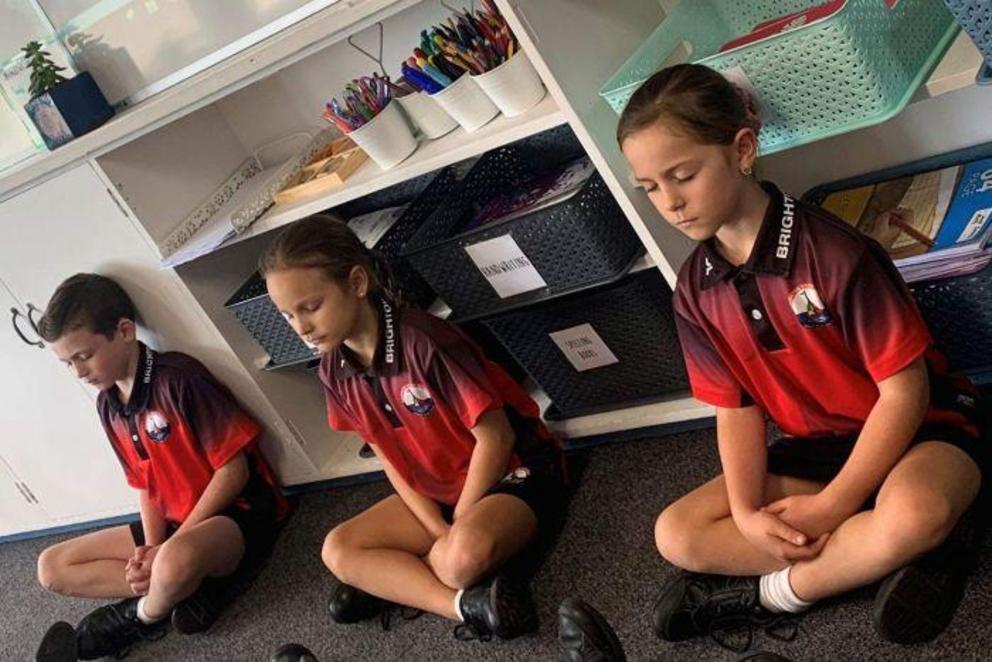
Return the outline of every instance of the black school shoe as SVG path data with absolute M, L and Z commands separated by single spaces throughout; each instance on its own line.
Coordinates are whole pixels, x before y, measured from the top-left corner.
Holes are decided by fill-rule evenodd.
M 791 660 L 776 653 L 768 651 L 751 651 L 738 658 L 736 662 L 791 662 Z
M 387 606 L 387 601 L 381 599 L 346 583 L 341 582 L 334 588 L 328 603 L 328 610 L 332 619 L 339 624 L 353 624 L 370 619 L 383 613 Z
M 231 577 L 216 578 L 208 577 L 203 580 L 196 591 L 174 607 L 171 616 L 171 621 L 174 629 L 182 634 L 189 635 L 205 632 L 216 622 L 224 608 L 228 606 L 233 598 L 233 581 Z
M 742 653 L 751 647 L 754 628 L 764 629 L 773 638 L 789 641 L 795 638 L 797 614 L 774 614 L 761 606 L 759 598 L 759 576 L 745 577 L 683 572 L 663 588 L 655 604 L 653 613 L 655 634 L 661 639 L 674 642 L 708 635 L 724 648 Z
M 282 646 L 273 653 L 268 662 L 318 662 L 315 654 L 307 648 L 299 644 L 287 644 Z
M 122 657 L 126 656 L 133 646 L 144 641 L 154 641 L 164 636 L 168 629 L 168 618 L 147 626 L 139 620 L 137 614 L 138 598 L 130 598 L 119 602 L 98 608 L 85 617 L 76 628 L 76 634 L 79 660 L 91 660 L 109 656 Z
M 986 536 L 988 523 L 984 507 L 973 506 L 966 511 L 943 544 L 911 564 L 896 571 L 881 583 L 875 598 L 872 616 L 875 627 L 882 637 L 894 643 L 909 644 L 930 641 L 936 638 L 950 623 L 963 596 L 968 577 L 976 565 L 979 551 Z
M 36 653 L 36 662 L 74 662 L 78 659 L 75 627 L 66 622 L 60 621 L 52 625 L 45 634 Z
M 461 597 L 459 605 L 464 622 L 455 628 L 455 638 L 464 641 L 471 640 L 490 641 L 494 635 L 502 639 L 511 639 L 537 630 L 537 617 L 531 594 L 525 584 L 514 580 L 505 575 L 498 575 L 493 579 L 466 589 Z
M 558 615 L 559 623 L 558 636 L 559 648 L 565 658 L 570 662 L 625 662 L 626 658 L 620 641 L 615 631 L 599 612 L 579 598 L 569 597 L 559 606 Z
M 398 613 L 405 620 L 414 620 L 424 613 L 420 610 L 415 608 L 402 606 L 375 596 L 343 582 L 338 584 L 333 591 L 328 603 L 328 610 L 332 619 L 339 624 L 354 624 L 379 616 L 383 630 L 390 630 L 394 614 Z

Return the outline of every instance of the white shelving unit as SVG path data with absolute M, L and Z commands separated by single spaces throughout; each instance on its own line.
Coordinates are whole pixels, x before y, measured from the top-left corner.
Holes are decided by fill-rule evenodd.
M 571 127 L 648 251 L 636 269 L 657 268 L 671 286 L 693 244 L 661 219 L 642 192 L 631 187 L 626 164 L 615 142 L 616 114 L 597 96 L 600 87 L 664 18 L 659 0 L 496 0 L 550 92 L 537 107 L 517 119 L 500 118 L 473 134 L 458 131 L 424 145 L 406 162 L 385 173 L 369 161 L 343 187 L 290 204 L 273 207 L 245 233 L 215 252 L 177 268 L 176 273 L 207 320 L 225 340 L 232 355 L 252 375 L 254 386 L 280 418 L 273 431 L 284 443 L 302 449 L 315 472 L 305 480 L 326 480 L 379 470 L 377 461 L 358 458 L 359 439 L 328 430 L 317 381 L 303 370 L 264 371 L 265 354 L 223 304 L 256 268 L 257 257 L 276 229 L 307 216 L 565 123 Z M 373 67 L 344 41 L 380 21 L 384 25 L 386 62 L 396 62 L 419 42 L 419 30 L 439 21 L 448 12 L 435 0 L 341 0 L 333 5 L 185 81 L 126 110 L 103 127 L 52 153 L 36 156 L 0 174 L 0 200 L 13 196 L 81 162 L 89 162 L 100 174 L 115 199 L 154 244 L 158 244 L 250 156 L 277 137 L 322 126 L 318 109 L 349 79 Z M 886 124 L 763 159 L 764 171 L 797 195 L 821 182 L 992 139 L 987 109 L 992 106 L 992 90 L 970 86 L 980 60 L 960 40 L 906 113 Z M 550 423 L 551 427 L 571 437 L 594 436 L 640 428 L 682 423 L 711 417 L 714 411 L 687 396 L 666 401 Z M 546 407 L 548 398 L 535 389 L 535 397 Z
M 369 159 L 340 187 L 283 205 L 275 205 L 260 218 L 244 233 L 231 240 L 228 245 L 265 233 L 310 215 L 479 155 L 496 148 L 567 123 L 552 97 L 547 96 L 537 106 L 521 116 L 513 118 L 499 117 L 473 133 L 466 133 L 461 127 L 438 139 L 421 143 L 413 154 L 395 168 L 385 171 Z

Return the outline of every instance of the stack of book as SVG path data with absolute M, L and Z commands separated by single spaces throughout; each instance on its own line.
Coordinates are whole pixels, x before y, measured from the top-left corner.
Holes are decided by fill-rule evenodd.
M 860 187 L 833 192 L 824 199 L 821 206 L 880 242 L 890 255 L 906 281 L 911 282 L 962 275 L 978 271 L 992 260 L 990 241 L 992 237 L 992 158 Z

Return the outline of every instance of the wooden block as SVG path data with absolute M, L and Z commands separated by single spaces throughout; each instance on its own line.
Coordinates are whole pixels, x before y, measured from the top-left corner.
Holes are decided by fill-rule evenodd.
M 285 187 L 274 196 L 275 204 L 291 203 L 303 197 L 311 197 L 320 192 L 338 187 L 368 159 L 367 154 L 356 146 L 350 139 L 345 137 L 334 141 L 326 149 L 322 151 L 294 177 L 289 181 Z

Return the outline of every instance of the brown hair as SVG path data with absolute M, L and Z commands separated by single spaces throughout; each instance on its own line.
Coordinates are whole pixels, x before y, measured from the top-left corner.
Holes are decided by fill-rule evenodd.
M 118 283 L 107 277 L 91 273 L 79 273 L 63 281 L 56 289 L 38 325 L 39 335 L 48 342 L 54 342 L 69 332 L 84 328 L 93 333 L 99 333 L 111 339 L 121 319 L 136 320 L 136 309 L 130 297 Z
M 355 265 L 365 268 L 371 281 L 370 293 L 397 304 L 401 303 L 402 294 L 396 284 L 384 257 L 376 251 L 368 249 L 342 220 L 328 214 L 317 214 L 294 223 L 280 234 L 261 256 L 259 268 L 263 276 L 270 272 L 290 268 L 321 268 L 329 278 L 338 281 L 346 279 Z
M 750 128 L 759 134 L 761 123 L 756 105 L 750 94 L 713 69 L 699 64 L 680 64 L 657 71 L 635 91 L 621 116 L 617 131 L 617 140 L 620 145 L 632 135 L 658 122 L 674 124 L 677 128 L 703 144 L 730 145 L 741 128 Z

